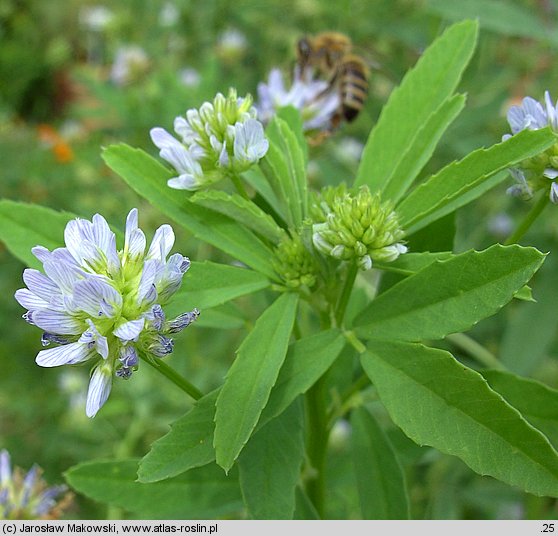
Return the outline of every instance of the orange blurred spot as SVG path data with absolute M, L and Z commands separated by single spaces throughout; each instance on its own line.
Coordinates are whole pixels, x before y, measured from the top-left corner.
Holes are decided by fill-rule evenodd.
M 67 163 L 73 160 L 74 155 L 72 150 L 70 146 L 66 142 L 60 141 L 53 146 L 52 149 L 56 159 L 60 163 Z
M 46 124 L 39 124 L 37 127 L 38 139 L 49 148 L 50 148 L 56 160 L 60 163 L 67 163 L 73 160 L 74 155 L 72 150 L 68 143 L 61 137 L 53 126 Z

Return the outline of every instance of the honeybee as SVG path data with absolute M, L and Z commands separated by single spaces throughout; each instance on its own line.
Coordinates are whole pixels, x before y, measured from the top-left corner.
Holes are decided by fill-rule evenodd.
M 299 40 L 297 46 L 297 61 L 302 77 L 325 78 L 328 83 L 328 87 L 325 91 L 339 91 L 340 106 L 332 118 L 332 129 L 337 128 L 343 119 L 348 122 L 355 120 L 364 105 L 368 92 L 368 84 L 369 70 L 365 61 L 359 56 L 352 52 L 352 41 L 345 35 L 338 32 L 323 32 L 313 36 L 306 36 Z

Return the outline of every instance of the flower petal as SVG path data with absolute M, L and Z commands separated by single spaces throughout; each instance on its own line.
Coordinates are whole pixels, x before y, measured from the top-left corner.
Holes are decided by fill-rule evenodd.
M 64 262 L 59 262 L 52 260 L 45 262 L 43 266 L 46 274 L 60 288 L 62 292 L 69 294 L 71 293 L 75 284 L 81 277 L 81 272 L 77 268 L 77 267 Z
M 48 307 L 48 302 L 39 297 L 26 288 L 22 289 L 18 289 L 15 293 L 14 297 L 18 302 L 23 307 L 29 310 L 34 310 Z
M 99 366 L 94 369 L 89 385 L 86 406 L 86 415 L 91 418 L 94 417 L 99 410 L 104 404 L 108 398 L 112 387 L 112 374 L 102 366 Z
M 63 311 L 56 311 L 45 309 L 41 309 L 33 312 L 32 319 L 33 323 L 43 330 L 53 334 L 66 335 L 74 335 L 81 334 L 84 329 L 84 324 L 69 314 Z
M 146 247 L 146 239 L 142 230 L 138 228 L 138 212 L 136 207 L 129 212 L 126 222 L 124 254 L 134 259 L 143 255 Z
M 94 317 L 98 317 L 101 312 L 106 313 L 105 303 L 112 306 L 112 313 L 108 316 L 113 316 L 122 307 L 122 297 L 118 291 L 107 282 L 98 277 L 90 277 L 75 284 L 73 296 L 72 308 L 77 311 L 83 311 Z
M 34 269 L 25 269 L 23 273 L 23 280 L 31 292 L 32 292 L 46 301 L 49 301 L 53 295 L 59 295 L 60 291 L 57 285 L 52 280 L 42 273 Z
M 174 245 L 175 237 L 172 227 L 168 224 L 164 224 L 157 229 L 147 254 L 147 259 L 156 259 L 162 262 L 165 261 L 168 254 Z
M 79 342 L 75 342 L 61 346 L 40 351 L 36 358 L 36 362 L 39 366 L 46 367 L 53 367 L 70 364 L 74 364 L 86 361 L 96 355 L 95 349 L 89 349 L 87 345 Z
M 133 320 L 124 323 L 118 326 L 113 332 L 114 335 L 124 341 L 132 341 L 136 339 L 144 328 L 145 321 L 144 317 L 139 319 Z

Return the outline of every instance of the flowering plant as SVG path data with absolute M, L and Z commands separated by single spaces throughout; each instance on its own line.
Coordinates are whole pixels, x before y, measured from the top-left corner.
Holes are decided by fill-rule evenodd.
M 175 119 L 176 138 L 159 126 L 150 132 L 160 158 L 121 143 L 103 150 L 104 162 L 144 199 L 195 237 L 221 251 L 230 263 L 193 262 L 186 289 L 178 289 L 190 262 L 178 252 L 167 259 L 175 238 L 169 225 L 158 228 L 149 250 L 133 209 L 128 216 L 121 251 L 107 222 L 98 214 L 90 221 L 30 205 L 4 201 L 1 213 L 9 223 L 1 236 L 13 253 L 27 262 L 41 261 L 43 272 L 30 268 L 23 273 L 27 289 L 18 290 L 15 297 L 28 311 L 23 318 L 44 331 L 43 343 L 58 345 L 38 353 L 38 365 L 52 366 L 94 361 L 86 411 L 92 417 L 107 401 L 113 376 L 129 377 L 143 358 L 195 401 L 138 459 L 93 460 L 68 469 L 65 479 L 76 491 L 143 516 L 193 517 L 242 516 L 264 519 L 333 518 L 335 495 L 327 478 L 335 440 L 350 443 L 358 515 L 365 518 L 398 519 L 410 517 L 409 480 L 397 443 L 416 444 L 459 458 L 473 471 L 536 495 L 558 497 L 558 454 L 548 439 L 552 427 L 533 417 L 525 392 L 554 403 L 558 394 L 542 384 L 505 370 L 502 362 L 464 333 L 515 299 L 530 300 L 529 282 L 546 258 L 538 249 L 516 245 L 533 221 L 531 214 L 505 242 L 477 251 L 453 252 L 452 214 L 507 178 L 507 172 L 537 162 L 537 172 L 554 181 L 555 109 L 528 101 L 509 112 L 513 135 L 488 148 L 480 148 L 431 175 L 420 175 L 443 135 L 466 103 L 456 89 L 475 48 L 478 24 L 468 20 L 452 26 L 431 45 L 391 95 L 369 136 L 356 174 L 335 185 L 315 189 L 306 176 L 310 154 L 305 134 L 332 127 L 327 118 L 338 110 L 337 93 L 313 109 L 325 83 L 296 77 L 288 92 L 276 72 L 259 90 L 259 106 L 231 91 Z M 250 321 L 221 384 L 196 386 L 164 362 L 173 347 L 171 336 L 217 306 L 258 292 L 263 311 Z M 196 308 L 168 321 L 162 309 L 172 296 L 183 312 L 190 292 L 197 296 Z M 444 250 L 435 249 L 429 239 L 436 232 L 446 237 Z M 47 247 L 35 247 L 47 228 Z M 61 233 L 63 227 L 66 246 L 59 249 Z M 151 505 L 154 489 L 160 502 Z

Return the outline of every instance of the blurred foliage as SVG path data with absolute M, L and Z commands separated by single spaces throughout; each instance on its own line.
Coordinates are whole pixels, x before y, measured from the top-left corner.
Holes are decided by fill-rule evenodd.
M 134 205 L 140 209 L 142 228 L 154 230 L 163 218 L 142 201 L 102 164 L 100 148 L 118 140 L 155 152 L 147 133 L 154 126 L 171 127 L 173 117 L 231 87 L 257 96 L 257 85 L 275 65 L 289 75 L 295 60 L 295 43 L 302 35 L 331 29 L 349 34 L 357 50 L 372 66 L 369 100 L 359 118 L 313 151 L 309 169 L 312 184 L 336 184 L 356 170 L 360 149 L 389 94 L 428 43 L 453 20 L 478 16 L 481 24 L 480 44 L 460 88 L 468 98 L 466 108 L 447 134 L 423 175 L 474 149 L 496 143 L 507 130 L 506 109 L 527 94 L 539 99 L 547 88 L 558 98 L 557 0 L 499 0 L 448 3 L 437 0 L 279 0 L 234 2 L 230 0 L 128 0 L 100 3 L 84 0 L 0 0 L 0 190 L 3 197 L 37 203 L 89 217 L 98 211 L 115 223 Z M 118 382 L 105 409 L 91 422 L 84 416 L 83 397 L 87 382 L 86 368 L 43 370 L 33 363 L 41 342 L 19 317 L 23 312 L 11 296 L 21 284 L 22 265 L 0 247 L 0 291 L 6 297 L 0 310 L 0 448 L 7 448 L 18 466 L 41 465 L 50 484 L 61 482 L 61 473 L 78 462 L 94 458 L 144 455 L 150 443 L 167 431 L 168 423 L 186 411 L 183 396 L 147 367 L 129 383 Z M 474 475 L 458 460 L 412 444 L 399 430 L 390 431 L 408 472 L 414 518 L 549 518 L 556 514 L 556 503 L 524 494 L 488 478 Z M 474 329 L 471 335 L 498 356 L 503 348 L 509 366 L 558 388 L 556 324 L 547 322 L 544 333 L 529 339 L 537 361 L 526 367 L 512 350 L 519 322 L 532 304 L 516 301 Z M 210 330 L 193 326 L 178 341 L 171 365 L 208 391 L 221 383 L 244 330 Z M 503 241 L 528 207 L 507 195 L 503 184 L 457 214 L 454 250 L 481 249 L 494 242 Z M 356 493 L 345 422 L 340 422 L 331 440 L 332 461 L 327 476 L 337 491 L 328 500 L 329 516 L 338 518 L 355 516 Z M 549 267 L 558 246 L 558 221 L 551 206 L 522 242 L 551 252 Z M 176 250 L 198 260 L 228 260 L 178 229 Z M 69 517 L 96 518 L 124 516 L 80 497 Z M 534 299 L 557 287 L 558 270 L 544 268 L 532 281 Z M 248 327 L 265 303 L 256 297 L 239 303 L 234 311 Z M 371 403 L 381 420 L 383 410 L 370 392 Z M 551 304 L 534 314 L 555 315 Z M 127 51 L 129 65 L 118 64 L 118 57 Z

